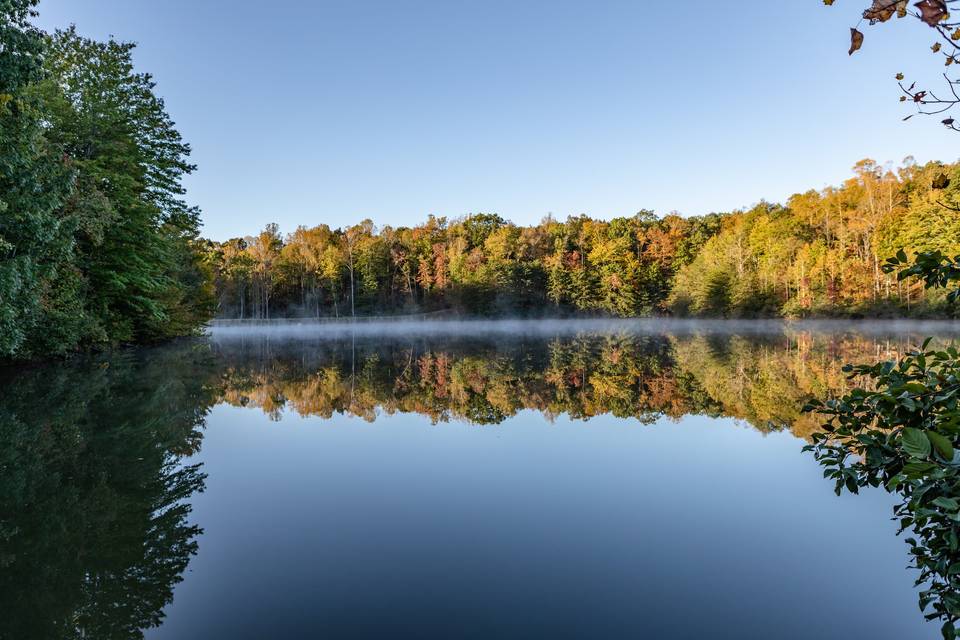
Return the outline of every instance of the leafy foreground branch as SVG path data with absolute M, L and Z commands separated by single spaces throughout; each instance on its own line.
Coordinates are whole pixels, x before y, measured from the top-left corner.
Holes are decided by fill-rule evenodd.
M 838 496 L 844 489 L 857 494 L 861 487 L 881 487 L 900 494 L 903 500 L 894 507 L 894 518 L 900 522 L 899 534 L 909 530 L 911 536 L 906 538 L 918 575 L 919 607 L 928 620 L 943 620 L 943 638 L 956 639 L 960 620 L 960 440 L 960 353 L 955 346 L 931 350 L 929 337 L 918 350 L 912 351 L 897 362 L 889 361 L 871 365 L 847 365 L 844 370 L 854 379 L 869 383 L 836 400 L 810 402 L 803 410 L 822 414 L 826 419 L 821 432 L 813 434 L 813 443 L 805 447 L 825 468 L 823 476 L 834 480 Z M 927 288 L 941 288 L 960 280 L 960 256 L 952 260 L 936 252 L 919 255 L 911 265 L 903 253 L 886 261 L 885 272 L 899 269 L 898 278 L 921 277 Z M 959 297 L 956 289 L 949 294 L 952 302 Z

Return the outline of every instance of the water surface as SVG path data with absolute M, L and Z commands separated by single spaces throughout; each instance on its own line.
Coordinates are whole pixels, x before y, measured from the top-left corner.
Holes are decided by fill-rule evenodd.
M 814 461 L 799 451 L 818 422 L 798 410 L 804 399 L 843 392 L 842 362 L 894 358 L 929 333 L 952 338 L 954 325 L 616 323 L 341 326 L 216 327 L 208 339 L 5 373 L 0 403 L 0 638 L 226 638 L 377 637 L 938 638 L 939 632 L 919 615 L 906 546 L 895 534 L 890 497 L 880 492 L 837 498 Z

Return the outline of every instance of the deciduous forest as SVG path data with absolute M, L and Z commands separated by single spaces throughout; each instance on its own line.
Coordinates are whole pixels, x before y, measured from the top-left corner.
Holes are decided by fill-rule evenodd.
M 418 227 L 377 227 L 369 219 L 346 229 L 331 229 L 327 225 L 303 226 L 284 236 L 274 224 L 253 236 L 206 244 L 207 262 L 215 275 L 218 315 L 231 318 L 324 317 L 409 313 L 450 309 L 470 315 L 634 315 L 665 314 L 722 317 L 898 316 L 946 314 L 942 293 L 925 291 L 921 282 L 900 281 L 881 270 L 884 260 L 903 248 L 910 254 L 939 250 L 950 256 L 960 252 L 960 164 L 917 163 L 908 157 L 898 168 L 863 159 L 853 167 L 853 176 L 839 186 L 795 194 L 785 205 L 763 202 L 747 210 L 686 217 L 641 211 L 633 216 L 600 220 L 581 215 L 561 221 L 549 217 L 532 226 L 514 225 L 495 214 L 481 213 L 453 220 L 431 216 Z

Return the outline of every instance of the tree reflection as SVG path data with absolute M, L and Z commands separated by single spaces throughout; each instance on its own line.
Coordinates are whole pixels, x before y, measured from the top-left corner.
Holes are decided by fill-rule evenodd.
M 0 609 L 0 638 L 26 640 L 45 638 L 139 638 L 145 628 L 159 625 L 175 586 L 196 549 L 200 527 L 188 522 L 190 495 L 203 490 L 205 477 L 198 465 L 184 465 L 181 460 L 199 449 L 204 418 L 217 392 L 208 384 L 211 361 L 207 347 L 181 346 L 6 373 L 0 384 Z
M 806 399 L 841 394 L 850 384 L 841 369 L 843 362 L 880 354 L 894 356 L 912 345 L 912 336 L 882 339 L 854 334 L 823 334 L 787 331 L 777 334 L 744 336 L 707 334 L 660 335 L 610 334 L 540 339 L 475 338 L 446 340 L 406 339 L 285 342 L 253 337 L 218 342 L 216 347 L 223 372 L 223 401 L 238 406 L 258 407 L 275 420 L 287 409 L 303 416 L 329 417 L 337 412 L 374 420 L 378 412 L 413 412 L 427 416 L 435 423 L 461 419 L 476 424 L 497 424 L 523 410 L 537 410 L 549 419 L 561 413 L 582 421 L 605 413 L 649 423 L 663 416 L 678 419 L 687 414 L 733 417 L 764 431 L 786 427 L 805 438 L 818 427 L 815 417 L 799 411 Z
M 381 413 L 418 413 L 437 423 L 458 420 L 480 425 L 497 424 L 524 410 L 538 410 L 548 421 L 561 414 L 583 421 L 605 413 L 649 423 L 664 416 L 674 419 L 693 414 L 734 417 L 761 430 L 788 428 L 803 438 L 818 427 L 814 415 L 799 413 L 804 399 L 840 394 L 850 383 L 840 369 L 843 362 L 896 356 L 912 344 L 911 335 L 894 340 L 788 331 L 764 336 L 597 334 L 542 339 L 493 337 L 358 339 L 284 342 L 261 338 L 183 344 L 0 373 L 0 610 L 0 639 L 91 638 L 136 638 L 163 621 L 163 612 L 196 549 L 200 527 L 189 520 L 191 496 L 203 490 L 205 477 L 198 466 L 184 460 L 199 449 L 206 413 L 216 403 L 255 408 L 278 420 L 286 410 L 305 416 L 353 415 L 372 421 Z

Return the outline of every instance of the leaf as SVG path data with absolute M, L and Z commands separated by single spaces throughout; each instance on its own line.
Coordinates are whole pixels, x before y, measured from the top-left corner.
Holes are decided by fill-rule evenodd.
M 923 459 L 929 456 L 931 452 L 931 444 L 924 432 L 918 429 L 908 427 L 903 430 L 901 438 L 901 444 L 903 448 L 911 457 Z
M 913 5 L 920 11 L 920 19 L 931 27 L 935 27 L 940 21 L 946 17 L 947 13 L 947 8 L 944 0 L 921 0 Z
M 937 468 L 935 464 L 927 462 L 911 462 L 903 466 L 902 473 L 908 477 L 914 479 L 920 478 L 927 473 Z
M 864 37 L 863 33 L 854 28 L 851 28 L 851 45 L 847 55 L 851 55 L 860 49 L 863 43 Z
M 902 9 L 905 9 L 907 3 L 906 0 L 890 1 L 892 0 L 874 0 L 872 6 L 864 11 L 863 18 L 868 19 L 872 25 L 878 22 L 885 22 L 891 18 Z
M 942 496 L 937 498 L 932 501 L 933 504 L 942 508 L 954 511 L 960 508 L 960 503 L 955 499 Z
M 926 435 L 935 449 L 945 460 L 952 461 L 954 457 L 954 448 L 950 440 L 938 432 L 930 431 L 926 431 Z
M 946 640 L 954 640 L 956 637 L 956 630 L 952 621 L 948 620 L 942 625 L 941 629 L 942 637 Z

